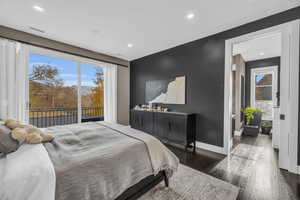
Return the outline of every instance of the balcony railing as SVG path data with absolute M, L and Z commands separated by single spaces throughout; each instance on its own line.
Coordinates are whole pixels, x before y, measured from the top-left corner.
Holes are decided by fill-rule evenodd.
M 64 125 L 69 124 L 78 123 L 78 108 L 49 108 L 43 109 L 45 108 L 41 109 L 30 109 L 29 112 L 29 122 L 33 125 L 40 128 L 58 125 Z M 81 112 L 81 122 L 96 121 L 100 121 L 104 119 L 104 116 L 103 107 L 82 107 Z

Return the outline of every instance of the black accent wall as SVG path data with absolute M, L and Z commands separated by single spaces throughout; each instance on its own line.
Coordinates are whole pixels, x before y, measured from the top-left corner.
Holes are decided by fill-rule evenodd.
M 278 90 L 276 91 L 280 92 L 280 57 L 272 57 L 274 58 L 269 58 L 252 61 L 246 62 L 245 79 L 245 97 L 246 107 L 250 106 L 250 98 L 251 88 L 250 90 L 251 84 L 251 69 L 258 68 L 266 67 L 271 66 L 278 66 Z M 280 103 L 280 100 L 279 101 Z
M 197 113 L 197 139 L 198 141 L 223 147 L 223 121 L 224 99 L 224 70 L 225 48 L 225 40 L 248 33 L 256 31 L 276 25 L 291 21 L 300 18 L 300 6 L 292 9 L 246 24 L 236 28 L 232 29 L 191 42 L 160 52 L 130 62 L 130 104 L 131 108 L 138 104 L 145 104 L 145 84 L 147 80 L 161 80 L 173 78 L 176 76 L 186 75 L 186 105 L 168 105 L 170 109 L 178 111 Z

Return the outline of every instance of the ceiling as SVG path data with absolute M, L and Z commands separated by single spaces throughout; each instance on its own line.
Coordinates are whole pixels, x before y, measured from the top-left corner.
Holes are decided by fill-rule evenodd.
M 191 0 L 187 1 L 179 0 L 131 0 L 127 1 L 117 0 L 14 0 L 0 0 L 0 24 L 13 28 L 45 37 L 100 52 L 126 59 L 132 60 L 191 41 L 228 29 L 295 7 L 300 5 L 300 0 L 228 0 L 224 1 L 216 0 Z M 40 12 L 33 9 L 34 4 L 41 7 L 46 11 Z M 194 13 L 195 17 L 189 21 L 186 17 L 186 14 Z M 28 28 L 33 27 L 45 31 L 45 33 L 41 33 Z M 130 42 L 133 46 L 131 48 L 127 47 Z
M 234 45 L 233 48 L 233 55 L 241 54 L 245 61 L 250 61 L 274 57 L 281 56 L 281 34 L 279 33 L 277 34 L 273 34 L 268 36 L 260 37 L 255 39 L 240 43 Z

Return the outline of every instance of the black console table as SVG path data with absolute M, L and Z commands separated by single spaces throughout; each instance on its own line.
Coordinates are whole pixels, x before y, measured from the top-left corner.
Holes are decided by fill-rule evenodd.
M 131 110 L 130 123 L 131 127 L 142 131 L 152 135 L 163 141 L 184 145 L 186 149 L 192 146 L 195 153 L 196 143 L 196 127 L 195 129 L 196 115 L 194 114 L 183 113 L 177 112 L 163 112 L 149 111 L 135 110 Z

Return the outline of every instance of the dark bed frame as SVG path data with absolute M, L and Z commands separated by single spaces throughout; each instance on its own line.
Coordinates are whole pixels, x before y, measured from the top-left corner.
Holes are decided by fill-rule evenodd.
M 118 197 L 117 196 L 116 200 L 135 200 L 157 185 L 163 180 L 164 180 L 166 188 L 167 187 L 169 187 L 169 180 L 167 176 L 165 171 L 161 171 L 155 176 L 153 175 L 149 176 L 142 180 L 140 182 L 129 188 Z

